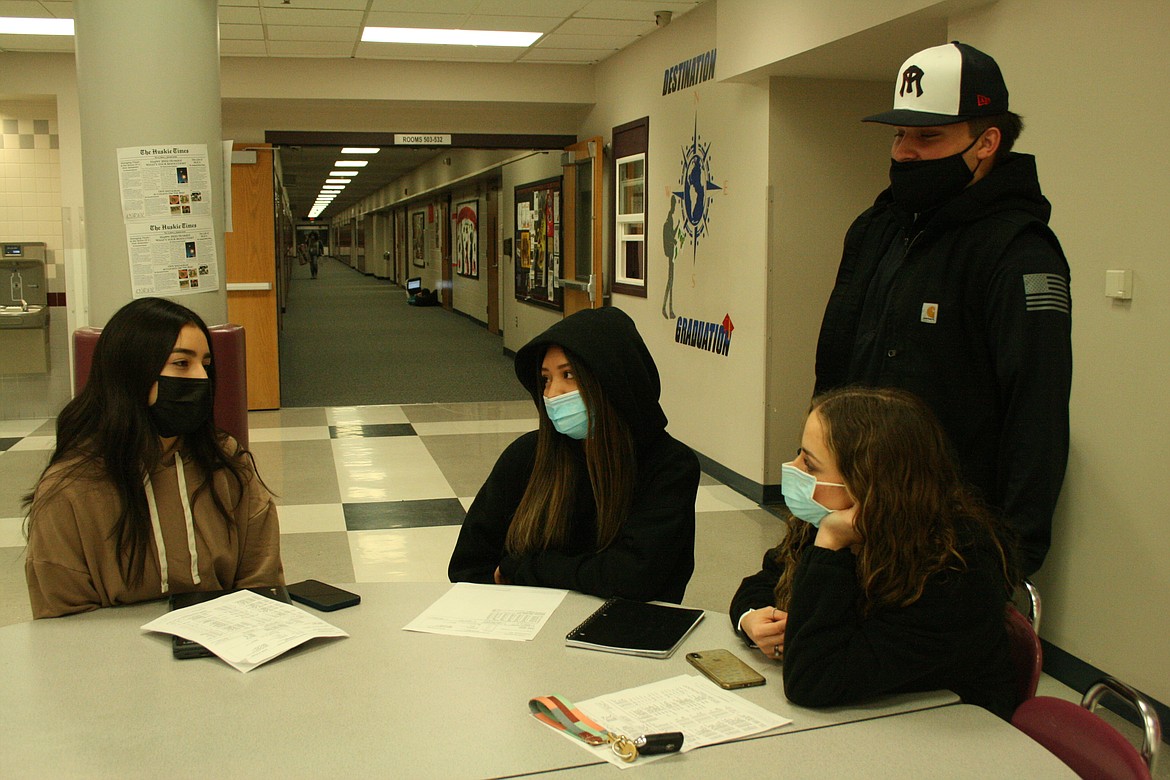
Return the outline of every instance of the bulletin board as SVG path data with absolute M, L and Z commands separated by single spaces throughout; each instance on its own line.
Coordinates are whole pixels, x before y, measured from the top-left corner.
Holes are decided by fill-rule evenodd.
M 514 247 L 515 299 L 563 311 L 563 289 L 554 285 L 553 280 L 561 276 L 562 250 L 562 237 L 561 209 L 562 203 L 562 176 L 522 185 L 515 188 L 515 242 Z

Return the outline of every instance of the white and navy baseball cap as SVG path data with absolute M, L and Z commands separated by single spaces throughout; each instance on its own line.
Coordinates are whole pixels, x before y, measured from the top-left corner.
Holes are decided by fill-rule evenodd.
M 997 63 L 988 55 L 968 45 L 955 41 L 947 44 L 929 48 L 914 54 L 903 63 L 895 85 L 893 110 L 867 117 L 861 121 L 912 127 L 948 125 L 979 117 L 997 115 L 1008 111 L 1008 91 Z

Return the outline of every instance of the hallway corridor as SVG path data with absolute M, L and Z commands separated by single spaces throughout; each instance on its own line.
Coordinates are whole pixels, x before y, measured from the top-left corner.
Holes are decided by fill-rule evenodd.
M 514 375 L 511 358 L 502 354 L 502 339 L 471 319 L 438 307 L 416 307 L 408 305 L 405 291 L 391 282 L 364 275 L 332 257 L 321 258 L 318 280 L 310 277 L 309 266 L 294 265 L 280 342 L 281 407 L 525 400 L 527 396 Z

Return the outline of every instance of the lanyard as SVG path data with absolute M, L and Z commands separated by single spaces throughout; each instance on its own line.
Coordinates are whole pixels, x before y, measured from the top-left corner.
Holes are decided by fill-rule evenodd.
M 635 761 L 640 753 L 646 755 L 680 751 L 684 735 L 680 732 L 645 735 L 634 739 L 609 731 L 595 722 L 582 712 L 570 700 L 558 695 L 535 697 L 529 701 L 530 712 L 540 721 L 552 727 L 566 732 L 592 746 L 600 746 L 608 743 L 615 754 L 627 763 Z

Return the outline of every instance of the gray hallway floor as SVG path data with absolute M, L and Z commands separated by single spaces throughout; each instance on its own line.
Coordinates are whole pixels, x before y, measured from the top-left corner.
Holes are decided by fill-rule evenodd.
M 288 407 L 523 400 L 528 397 L 514 376 L 511 357 L 503 355 L 501 338 L 467 317 L 435 307 L 408 306 L 405 291 L 397 285 L 365 275 L 331 257 L 321 259 L 318 280 L 311 279 L 308 266 L 295 265 L 280 340 L 281 406 Z

